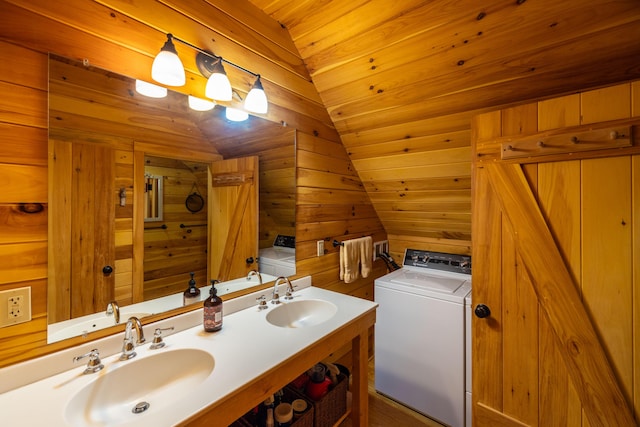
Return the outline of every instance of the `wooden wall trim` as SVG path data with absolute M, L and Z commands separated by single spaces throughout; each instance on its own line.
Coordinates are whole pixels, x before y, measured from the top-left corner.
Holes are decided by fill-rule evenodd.
M 585 310 L 569 270 L 566 265 L 531 191 L 520 165 L 493 164 L 484 166 L 504 212 L 510 220 L 519 243 L 518 247 L 541 307 L 560 342 L 559 349 L 571 378 L 581 399 L 585 413 L 592 425 L 635 425 L 633 414 L 601 344 L 590 318 Z

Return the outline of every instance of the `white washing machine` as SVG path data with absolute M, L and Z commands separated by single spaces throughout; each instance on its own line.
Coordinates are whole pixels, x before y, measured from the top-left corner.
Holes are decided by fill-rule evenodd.
M 272 247 L 259 250 L 259 271 L 265 274 L 269 274 L 276 277 L 281 276 L 287 277 L 295 275 L 296 270 L 295 263 L 295 236 L 278 235 L 276 238 Z
M 375 329 L 375 387 L 377 391 L 441 423 L 454 427 L 463 427 L 471 424 L 470 402 L 471 376 L 469 310 L 471 286 L 471 258 L 466 256 L 408 249 L 405 252 L 403 267 L 375 280 L 375 301 L 379 304 Z

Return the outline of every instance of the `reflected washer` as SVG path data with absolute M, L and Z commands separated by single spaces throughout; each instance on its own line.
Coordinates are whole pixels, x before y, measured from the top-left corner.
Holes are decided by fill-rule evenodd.
M 471 426 L 470 399 L 471 384 L 470 361 L 471 351 L 469 341 L 471 331 L 466 320 L 471 293 L 471 258 L 467 256 L 407 249 L 404 256 L 403 267 L 375 280 L 375 301 L 379 304 L 375 329 L 375 387 L 377 391 L 429 417 L 453 427 Z
M 259 254 L 259 271 L 264 274 L 269 274 L 275 276 L 282 276 L 287 277 L 295 275 L 295 236 L 278 235 L 275 239 L 272 247 L 268 248 L 260 249 Z

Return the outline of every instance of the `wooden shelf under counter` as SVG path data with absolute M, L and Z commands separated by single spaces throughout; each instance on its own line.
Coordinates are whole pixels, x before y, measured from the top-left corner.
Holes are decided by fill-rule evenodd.
M 226 396 L 183 422 L 180 426 L 199 427 L 226 427 L 244 414 L 251 408 L 264 401 L 264 399 L 295 379 L 299 373 L 338 350 L 346 344 L 351 343 L 353 362 L 351 391 L 352 395 L 352 403 L 351 408 L 335 425 L 339 426 L 347 416 L 352 416 L 352 426 L 368 427 L 368 342 L 369 328 L 374 325 L 376 314 L 374 308 L 323 338 L 259 376 L 240 389 L 230 393 Z

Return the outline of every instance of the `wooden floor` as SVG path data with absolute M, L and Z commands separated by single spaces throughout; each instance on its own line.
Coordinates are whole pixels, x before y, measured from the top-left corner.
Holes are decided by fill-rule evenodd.
M 379 394 L 375 391 L 374 382 L 374 363 L 373 359 L 369 364 L 369 427 L 442 427 L 442 425 Z M 339 427 L 352 427 L 351 419 L 347 418 L 341 423 Z

